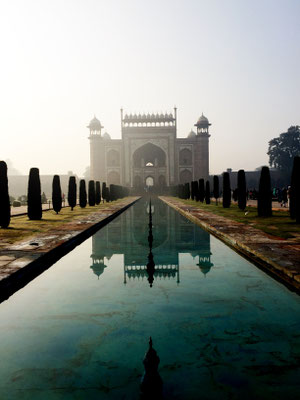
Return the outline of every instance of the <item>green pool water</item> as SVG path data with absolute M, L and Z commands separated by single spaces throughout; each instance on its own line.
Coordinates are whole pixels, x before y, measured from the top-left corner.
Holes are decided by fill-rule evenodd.
M 300 397 L 300 298 L 216 239 L 158 200 L 153 200 L 153 252 L 156 269 L 153 287 L 150 288 L 145 269 L 149 250 L 147 238 L 149 205 L 143 198 L 137 203 L 26 286 L 0 305 L 0 399 L 139 399 L 139 385 L 144 370 L 142 361 L 147 350 L 149 335 L 160 358 L 159 372 L 164 384 L 164 399 L 296 399 Z

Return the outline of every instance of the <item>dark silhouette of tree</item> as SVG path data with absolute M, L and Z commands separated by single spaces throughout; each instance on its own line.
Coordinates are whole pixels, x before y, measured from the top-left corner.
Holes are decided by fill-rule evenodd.
M 31 168 L 29 173 L 28 190 L 27 200 L 28 202 L 28 209 L 27 213 L 30 220 L 40 220 L 42 217 L 42 212 L 41 193 L 41 189 L 39 173 L 39 169 L 37 168 Z
M 59 213 L 62 207 L 62 195 L 60 182 L 60 178 L 58 175 L 54 175 L 52 185 L 52 200 L 53 208 L 57 215 Z
M 76 179 L 74 176 L 70 176 L 69 178 L 68 193 L 68 199 L 69 207 L 70 205 L 72 212 L 76 205 L 77 195 L 77 188 Z
M 239 170 L 238 173 L 238 186 L 237 191 L 238 201 L 238 205 L 239 209 L 244 210 L 246 207 L 247 199 L 246 186 L 246 182 L 245 171 L 243 170 Z
M 194 191 L 195 187 L 195 181 L 192 181 L 191 184 L 191 200 L 194 200 L 195 198 L 195 189 Z
M 95 201 L 96 205 L 99 205 L 101 201 L 101 193 L 100 182 L 98 181 L 96 181 L 96 186 Z
M 185 197 L 183 198 L 188 199 L 190 198 L 190 185 L 187 181 L 184 186 L 184 195 Z
M 205 192 L 205 200 L 206 204 L 210 204 L 211 200 L 210 202 L 210 183 L 207 179 L 206 183 Z
M 81 208 L 85 208 L 87 204 L 87 199 L 86 184 L 85 179 L 81 179 L 80 181 L 79 192 L 79 204 Z
M 105 191 L 105 196 L 106 202 L 110 202 L 111 200 L 110 191 L 109 187 L 106 186 Z
M 88 186 L 88 200 L 89 206 L 95 206 L 95 184 L 94 180 L 90 180 Z
M 199 201 L 199 187 L 197 179 L 194 183 L 194 196 L 196 201 Z
M 272 198 L 271 181 L 269 167 L 263 166 L 261 172 L 259 184 L 258 201 L 257 205 L 258 211 L 258 216 L 263 217 L 267 217 L 272 216 Z
M 205 190 L 204 179 L 199 179 L 199 194 L 198 198 L 199 196 L 199 201 L 203 203 L 205 196 Z
M 0 161 L 0 224 L 1 228 L 5 228 L 9 227 L 11 214 L 10 209 L 10 201 L 8 187 L 7 169 L 7 165 L 4 161 Z
M 103 182 L 102 185 L 102 194 L 103 204 L 105 199 L 106 201 L 106 182 Z
M 293 158 L 300 155 L 300 126 L 291 126 L 288 131 L 279 135 L 279 137 L 272 139 L 269 143 L 268 156 L 269 154 L 269 165 L 278 168 L 282 172 L 284 176 L 289 178 L 291 174 L 293 163 Z
M 290 198 L 290 215 L 292 219 L 296 219 L 296 223 L 299 224 L 300 222 L 300 157 L 299 156 L 295 157 L 294 156 L 294 160 L 293 167 L 291 177 Z
M 230 176 L 228 172 L 224 172 L 223 175 L 223 208 L 229 208 L 231 203 L 231 191 L 230 180 Z
M 220 196 L 219 189 L 219 177 L 216 175 L 214 175 L 213 180 L 213 186 L 214 184 L 213 191 L 213 197 L 214 197 L 216 201 L 216 205 L 218 205 L 218 200 Z

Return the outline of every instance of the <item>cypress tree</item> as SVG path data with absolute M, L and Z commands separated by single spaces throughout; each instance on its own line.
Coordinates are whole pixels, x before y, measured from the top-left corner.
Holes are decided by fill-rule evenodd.
M 98 181 L 96 181 L 96 186 L 95 201 L 96 205 L 99 205 L 101 201 L 101 195 L 100 182 Z
M 207 179 L 206 183 L 205 194 L 205 200 L 206 204 L 210 204 L 210 183 Z
M 94 180 L 90 180 L 89 182 L 88 189 L 88 200 L 89 206 L 95 206 L 95 184 Z
M 247 199 L 246 186 L 246 182 L 245 171 L 243 170 L 239 170 L 238 173 L 238 186 L 237 191 L 238 201 L 238 205 L 239 209 L 244 210 L 246 207 Z
M 259 184 L 258 201 L 257 206 L 258 212 L 258 216 L 263 217 L 267 217 L 272 216 L 272 197 L 271 182 L 269 168 L 265 166 L 266 167 L 262 167 Z
M 290 198 L 290 206 L 289 204 L 290 211 L 290 215 L 292 219 L 296 219 L 296 223 L 299 224 L 300 222 L 300 156 L 295 156 L 297 157 L 294 157 L 293 167 L 291 177 Z
M 192 181 L 191 184 L 191 200 L 194 200 L 195 198 L 195 190 L 194 192 L 195 186 L 195 181 Z
M 105 199 L 106 201 L 106 182 L 103 182 L 102 185 L 102 194 L 103 204 Z
M 216 201 L 216 205 L 218 205 L 218 200 L 220 196 L 219 189 L 219 177 L 216 175 L 214 175 L 213 180 L 213 186 L 214 184 L 213 191 L 213 195 Z
M 7 165 L 4 161 L 0 161 L 0 224 L 1 228 L 6 228 L 9 226 L 10 222 L 11 213 L 10 208 L 10 203 L 8 187 L 7 169 Z
M 54 211 L 58 214 L 60 211 L 62 207 L 62 195 L 60 182 L 60 178 L 58 175 L 54 175 L 52 185 L 52 202 Z
M 108 188 L 106 185 L 105 190 L 105 196 L 106 202 L 110 202 L 111 201 L 110 192 L 109 186 Z
M 185 195 L 186 197 L 184 198 L 189 199 L 190 197 L 190 184 L 187 182 L 185 185 Z
M 197 179 L 194 183 L 194 192 L 195 200 L 198 201 L 199 201 L 199 187 Z
M 28 205 L 28 209 L 27 213 L 30 220 L 40 220 L 42 217 L 42 212 L 41 193 L 41 189 L 39 173 L 39 169 L 37 168 L 31 168 L 30 170 L 28 184 L 28 193 L 27 197 Z
M 68 193 L 68 202 L 71 209 L 73 212 L 73 208 L 76 206 L 77 194 L 77 189 L 76 180 L 74 176 L 70 176 L 69 178 Z
M 205 192 L 204 179 L 199 179 L 199 201 L 203 203 L 205 196 Z
M 86 183 L 84 179 L 82 179 L 80 180 L 79 193 L 79 204 L 81 208 L 85 208 L 87 204 L 87 196 L 86 187 Z
M 224 172 L 223 175 L 223 207 L 225 208 L 229 208 L 231 203 L 231 193 L 230 180 L 230 176 L 228 172 Z

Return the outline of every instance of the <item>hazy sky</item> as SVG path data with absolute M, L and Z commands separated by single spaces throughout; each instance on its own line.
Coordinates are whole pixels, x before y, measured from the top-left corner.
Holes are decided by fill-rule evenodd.
M 15 168 L 26 174 L 30 167 L 39 167 L 41 174 L 65 173 L 71 169 L 81 177 L 89 161 L 88 123 L 95 113 L 112 138 L 120 138 L 120 106 L 127 112 L 171 112 L 175 104 L 178 108 L 178 137 L 185 137 L 202 112 L 211 121 L 210 156 L 210 173 L 220 173 L 227 168 L 251 170 L 268 162 L 267 152 L 268 141 L 293 125 L 300 124 L 300 0 L 115 0 L 0 0 L 0 130 L 1 136 L 0 159 L 11 159 Z

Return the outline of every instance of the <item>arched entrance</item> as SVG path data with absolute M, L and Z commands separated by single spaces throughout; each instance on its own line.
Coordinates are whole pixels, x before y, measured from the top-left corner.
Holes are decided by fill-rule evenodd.
M 148 142 L 140 147 L 133 153 L 132 158 L 132 186 L 136 187 L 135 177 L 139 175 L 142 179 L 142 184 L 143 188 L 147 188 L 150 190 L 155 192 L 168 185 L 167 159 L 167 155 L 164 150 L 157 145 Z
M 151 143 L 147 143 L 136 150 L 133 155 L 133 164 L 134 168 L 142 168 L 151 166 L 158 167 L 164 167 L 166 164 L 166 155 L 164 151 L 159 147 Z
M 147 187 L 151 187 L 154 186 L 154 180 L 152 176 L 148 176 L 145 181 L 145 183 Z

